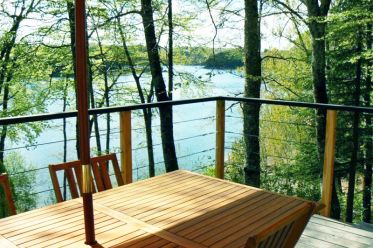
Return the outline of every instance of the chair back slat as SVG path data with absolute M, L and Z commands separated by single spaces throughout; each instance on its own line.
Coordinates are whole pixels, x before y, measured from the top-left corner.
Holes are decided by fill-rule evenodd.
M 294 247 L 296 243 L 300 237 L 306 225 L 314 211 L 316 207 L 316 204 L 312 202 L 304 202 L 296 208 L 289 211 L 287 215 L 278 220 L 276 223 L 265 229 L 258 229 L 255 234 L 248 238 L 245 248 L 285 248 Z
M 101 171 L 99 166 L 95 163 L 91 162 L 93 173 L 95 180 L 98 192 L 104 191 L 105 189 L 104 183 L 101 177 Z M 92 162 L 92 159 L 91 160 Z
M 102 161 L 98 161 L 99 166 L 101 170 L 101 177 L 103 180 L 103 182 L 105 189 L 111 189 L 112 187 L 112 186 L 109 173 L 109 161 L 104 161 L 100 160 Z
M 72 169 L 73 168 L 67 168 L 65 169 L 66 177 L 67 181 L 69 185 L 71 196 L 72 199 L 78 198 L 79 197 L 79 193 L 76 185 L 77 183 L 77 181 L 81 181 L 81 179 L 77 178 L 77 180 L 76 181 L 74 177 L 74 173 Z
M 123 186 L 124 184 L 124 183 L 121 171 L 119 165 L 118 161 L 115 154 L 112 154 L 112 157 L 114 157 L 112 161 L 116 179 L 118 184 L 118 186 Z
M 57 202 L 62 202 L 66 200 L 62 196 L 60 184 L 58 180 L 57 173 L 59 171 L 64 171 L 69 187 L 72 199 L 80 197 L 82 190 L 82 166 L 80 161 L 73 161 L 59 164 L 55 164 L 49 165 L 49 169 L 54 190 L 56 197 Z M 92 188 L 94 194 L 96 191 L 95 186 L 93 180 L 92 181 L 93 186 Z
M 3 188 L 5 193 L 5 195 L 8 206 L 9 215 L 15 215 L 16 213 L 16 209 L 14 201 L 11 190 L 9 179 L 7 174 L 0 174 L 0 184 Z
M 77 181 L 80 193 L 81 192 L 83 191 L 82 173 L 82 166 L 75 166 L 77 167 L 73 167 L 74 172 L 77 179 L 78 179 Z M 94 187 L 93 186 L 94 193 L 95 191 L 95 187 Z M 93 185 L 94 186 L 94 181 L 93 183 L 92 181 Z
M 80 161 L 73 161 L 59 164 L 49 165 L 49 168 L 52 182 L 56 197 L 57 202 L 63 202 L 64 200 L 61 192 L 61 188 L 60 184 L 58 180 L 57 171 L 64 171 L 69 187 L 70 192 L 73 199 L 80 197 L 82 193 L 82 166 Z M 103 191 L 112 188 L 112 184 L 110 179 L 109 166 L 111 163 L 114 170 L 115 176 L 117 180 L 118 186 L 124 185 L 118 161 L 115 153 L 110 154 L 91 158 L 91 162 L 94 179 L 94 181 L 92 176 L 93 192 L 95 194 L 97 186 L 97 191 Z
M 56 171 L 54 165 L 49 165 L 49 170 L 53 187 L 55 194 L 57 203 L 58 202 L 62 202 L 64 201 L 60 188 Z
M 112 154 L 110 154 L 91 158 L 91 162 L 93 169 L 94 176 L 95 178 L 98 191 L 102 191 L 113 188 L 112 187 L 112 185 L 110 177 L 109 168 L 110 163 L 112 164 L 117 182 L 118 186 L 120 186 L 124 185 L 122 176 L 120 170 L 117 158 L 115 153 Z

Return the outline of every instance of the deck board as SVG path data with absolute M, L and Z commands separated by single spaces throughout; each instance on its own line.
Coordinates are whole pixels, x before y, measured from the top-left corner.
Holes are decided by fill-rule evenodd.
M 331 219 L 323 217 L 319 215 L 314 215 L 311 219 L 301 237 L 296 247 L 300 248 L 307 247 L 333 247 L 331 248 L 351 247 L 366 248 L 373 247 L 373 233 L 356 227 L 352 225 L 347 224 Z
M 267 228 L 269 223 L 278 221 L 304 205 L 306 201 L 298 198 L 284 196 L 266 191 L 192 173 L 181 171 L 171 173 L 110 190 L 94 194 L 94 209 L 96 237 L 99 245 L 94 247 L 138 248 L 179 247 L 205 248 L 210 247 L 226 247 L 235 248 L 244 247 L 249 234 L 255 230 Z M 61 247 L 89 247 L 84 244 L 85 236 L 82 199 L 77 199 L 0 220 L 0 248 L 28 247 L 26 248 Z M 361 229 L 319 216 L 314 216 L 310 221 L 297 245 L 298 248 L 323 247 L 373 247 L 373 232 Z

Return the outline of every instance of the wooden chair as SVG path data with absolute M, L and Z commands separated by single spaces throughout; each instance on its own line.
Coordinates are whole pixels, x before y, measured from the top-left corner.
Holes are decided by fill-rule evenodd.
M 82 166 L 80 161 L 73 161 L 59 164 L 55 164 L 49 165 L 49 169 L 52 182 L 57 202 L 62 202 L 67 199 L 63 199 L 60 186 L 57 175 L 57 171 L 64 171 L 66 176 L 72 199 L 79 198 L 82 193 Z M 94 194 L 96 191 L 93 180 L 92 179 L 93 188 L 92 186 L 93 192 Z
M 98 191 L 103 191 L 112 188 L 112 184 L 110 178 L 109 169 L 109 167 L 110 161 L 112 165 L 114 170 L 114 174 L 116 178 L 118 186 L 120 186 L 124 185 L 123 179 L 121 173 L 116 155 L 115 153 L 111 154 L 110 154 L 91 158 L 91 163 Z
M 0 174 L 0 184 L 3 188 L 5 193 L 6 200 L 8 205 L 8 209 L 9 215 L 16 215 L 16 209 L 12 194 L 8 176 L 7 174 Z
M 264 229 L 258 229 L 255 234 L 248 238 L 245 248 L 290 248 L 295 246 L 311 216 L 314 212 L 316 208 L 316 204 L 312 202 L 306 202 L 289 212 L 289 214 L 276 222 L 271 226 Z

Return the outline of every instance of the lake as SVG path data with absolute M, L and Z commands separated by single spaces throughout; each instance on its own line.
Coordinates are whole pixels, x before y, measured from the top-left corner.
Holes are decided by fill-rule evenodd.
M 180 169 L 197 170 L 214 164 L 215 156 L 215 102 L 176 106 L 173 108 L 175 145 Z M 48 166 L 50 164 L 63 162 L 63 143 L 62 120 L 48 121 L 49 128 L 45 129 L 33 144 L 24 149 L 25 143 L 20 142 L 16 144 L 8 142 L 7 147 L 7 153 L 16 152 L 22 155 L 27 163 L 32 164 L 36 169 L 37 180 L 34 191 L 38 194 L 39 206 L 48 204 L 51 200 L 53 193 L 49 175 Z M 175 85 L 180 85 L 174 92 L 174 100 L 211 96 L 231 96 L 243 92 L 244 86 L 244 79 L 235 72 L 224 70 L 215 70 L 205 69 L 200 66 L 183 66 L 179 65 L 174 67 L 176 72 Z M 134 111 L 132 117 L 133 169 L 134 180 L 147 177 L 147 154 L 144 123 L 140 111 Z M 155 112 L 153 119 L 153 135 L 154 151 L 157 173 L 163 172 L 164 168 L 158 116 Z M 75 141 L 75 118 L 69 118 L 68 123 L 68 139 L 67 148 L 68 160 L 76 160 Z M 119 152 L 119 133 L 118 114 L 111 114 L 111 151 Z M 226 122 L 226 130 L 233 130 L 239 133 L 242 128 L 242 119 L 227 117 Z M 103 148 L 106 140 L 105 119 L 102 115 L 99 125 L 101 129 L 101 143 Z M 48 107 L 48 112 L 62 112 L 61 102 L 54 102 Z M 130 74 L 119 78 L 129 86 L 134 86 L 134 82 Z M 240 116 L 239 106 L 237 105 L 229 109 L 227 115 Z M 237 135 L 226 134 L 226 147 L 230 147 Z M 197 79 L 209 82 L 204 84 L 198 83 L 186 83 L 192 74 Z M 96 146 L 94 136 L 91 140 L 92 151 Z M 168 77 L 165 72 L 165 79 Z M 229 102 L 225 107 L 229 107 Z

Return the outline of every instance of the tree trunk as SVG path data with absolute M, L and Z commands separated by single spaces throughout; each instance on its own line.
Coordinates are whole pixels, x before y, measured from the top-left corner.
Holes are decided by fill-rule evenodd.
M 356 169 L 358 161 L 359 145 L 359 134 L 360 112 L 354 112 L 353 121 L 353 130 L 352 135 L 353 143 L 352 148 L 351 161 L 349 169 L 349 180 L 347 197 L 346 210 L 346 222 L 353 222 L 353 213 L 354 197 L 356 174 Z M 362 62 L 360 57 L 356 63 L 355 78 L 355 84 L 354 101 L 356 106 L 360 106 L 360 101 L 361 89 L 360 89 L 362 69 Z M 358 31 L 356 39 L 357 43 L 357 47 L 356 50 L 357 54 L 361 54 L 362 46 L 360 31 Z
M 173 79 L 174 73 L 173 54 L 174 54 L 173 49 L 173 13 L 172 0 L 168 0 L 168 18 L 169 34 L 168 43 L 169 41 L 168 58 L 168 94 L 171 101 L 173 98 Z
M 371 115 L 367 114 L 366 113 L 365 117 L 367 132 L 367 138 L 365 143 L 366 155 L 364 173 L 363 199 L 363 222 L 371 223 L 371 208 L 372 194 L 371 196 L 372 180 L 373 146 L 373 142 L 371 138 L 373 137 L 372 122 Z M 372 80 L 370 72 L 368 68 L 366 82 L 366 88 L 364 96 L 366 107 L 371 107 Z M 368 23 L 367 32 L 367 50 L 372 50 L 372 25 Z M 371 68 L 372 64 L 369 60 L 367 67 Z
M 26 9 L 25 2 L 23 2 L 20 13 L 17 15 L 13 16 L 13 22 L 11 27 L 8 32 L 9 36 L 3 40 L 3 44 L 0 53 L 0 94 L 3 93 L 3 97 L 2 108 L 3 117 L 7 116 L 8 112 L 8 106 L 10 95 L 9 83 L 12 79 L 13 75 L 14 66 L 9 66 L 12 62 L 11 54 L 14 47 L 15 47 L 16 41 L 17 36 L 21 22 L 26 18 L 28 13 L 34 7 L 34 3 L 27 7 Z M 1 129 L 0 138 L 0 174 L 7 171 L 4 162 L 5 144 L 7 135 L 8 127 L 7 125 L 3 125 Z M 7 205 L 5 202 L 0 200 L 0 218 L 3 217 L 8 216 Z M 5 194 L 2 188 L 0 190 L 0 199 L 5 199 Z
M 146 43 L 148 56 L 152 78 L 152 85 L 154 86 L 157 99 L 159 102 L 170 100 L 168 95 L 163 77 L 155 31 L 153 16 L 153 9 L 151 4 L 152 0 L 141 0 L 142 12 L 142 16 Z M 167 173 L 168 172 L 178 170 L 178 165 L 174 141 L 173 132 L 172 107 L 170 106 L 159 107 L 160 113 L 161 134 L 163 153 Z
M 95 137 L 96 141 L 97 151 L 97 155 L 101 155 L 102 154 L 102 150 L 100 137 L 100 133 L 98 123 L 98 119 L 97 115 L 93 115 L 91 118 L 90 123 L 90 134 L 92 131 L 92 126 L 94 129 Z M 95 102 L 93 85 L 92 68 L 91 62 L 88 62 L 89 79 L 88 86 L 89 95 L 91 107 L 93 110 L 95 107 Z
M 16 16 L 13 24 L 8 33 L 11 35 L 8 42 L 6 40 L 1 49 L 0 54 L 0 60 L 1 64 L 0 71 L 0 95 L 3 91 L 3 99 L 2 110 L 4 114 L 3 116 L 5 117 L 8 110 L 9 88 L 8 82 L 10 81 L 12 72 L 9 72 L 9 63 L 11 63 L 11 55 L 13 48 L 14 48 L 19 27 L 23 19 L 24 19 L 23 14 L 25 10 L 22 10 L 19 16 Z M 6 172 L 4 164 L 4 155 L 5 143 L 7 132 L 7 127 L 8 126 L 4 125 L 1 130 L 0 143 L 0 173 Z
M 66 118 L 63 118 L 63 158 L 63 162 L 67 162 L 67 127 Z M 67 104 L 68 86 L 68 83 L 66 83 L 63 93 L 63 112 L 67 111 L 66 110 Z M 63 199 L 66 199 L 67 195 L 67 176 L 65 172 L 64 171 L 63 188 Z
M 110 93 L 109 80 L 107 61 L 105 58 L 105 55 L 102 42 L 100 37 L 99 32 L 97 27 L 95 27 L 95 32 L 97 37 L 97 41 L 100 53 L 100 55 L 102 66 L 101 68 L 103 68 L 101 73 L 103 74 L 104 78 L 104 93 L 103 100 L 100 106 L 104 105 L 109 108 L 110 104 L 109 93 Z M 110 131 L 111 127 L 110 120 L 110 113 L 106 114 L 106 136 L 105 151 L 107 154 L 110 153 Z
M 92 109 L 96 108 L 95 101 L 93 83 L 93 77 L 92 64 L 90 59 L 88 58 L 87 65 L 88 67 L 88 74 L 89 72 L 88 79 L 88 87 L 90 103 Z M 92 131 L 92 125 L 93 125 L 96 141 L 97 150 L 97 154 L 100 156 L 102 153 L 101 141 L 100 136 L 98 121 L 98 119 L 97 115 L 93 115 L 91 118 L 90 123 L 91 123 L 90 127 L 90 134 Z M 89 40 L 88 38 L 86 42 L 87 52 L 89 58 Z M 86 36 L 89 37 L 87 31 L 86 32 Z
M 147 149 L 149 166 L 149 177 L 155 177 L 155 169 L 154 152 L 153 148 L 152 129 L 152 113 L 151 109 L 143 109 L 143 113 L 146 132 Z M 137 74 L 133 60 L 128 48 L 122 27 L 121 28 L 121 23 L 119 18 L 117 18 L 118 25 L 118 29 L 122 40 L 122 45 L 124 49 L 125 53 L 131 72 L 136 84 L 141 103 L 143 104 L 146 103 L 145 96 L 143 90 L 141 86 L 140 78 Z M 152 85 L 150 90 L 147 101 L 151 103 L 153 95 Z
M 75 47 L 76 43 L 75 38 L 75 7 L 72 1 L 67 1 L 67 6 L 66 4 L 68 15 L 69 21 L 70 41 L 70 47 L 72 58 L 73 69 L 74 75 L 74 85 L 75 97 L 77 100 L 77 94 L 76 65 L 76 52 Z M 79 143 L 80 143 L 78 122 L 76 119 L 76 142 L 75 147 L 76 145 L 77 158 L 81 157 L 80 156 L 80 148 Z M 76 109 L 78 108 L 77 103 L 76 101 Z
M 317 103 L 328 103 L 328 97 L 326 83 L 326 43 L 325 41 L 326 25 L 324 21 L 328 14 L 331 1 L 327 0 L 316 1 L 312 0 L 305 0 L 305 2 L 307 9 L 309 21 L 308 26 L 311 34 L 312 50 L 312 74 L 314 97 L 314 101 Z M 316 129 L 317 145 L 320 175 L 322 175 L 323 167 L 324 150 L 325 140 L 326 111 L 319 108 L 316 112 Z M 333 183 L 331 216 L 336 219 L 340 219 L 340 206 L 335 183 Z M 337 181 L 334 176 L 334 181 Z
M 261 78 L 261 62 L 260 49 L 261 45 L 260 30 L 260 26 L 258 10 L 257 0 L 245 0 L 245 47 L 245 97 L 260 98 Z M 254 104 L 244 104 L 243 108 L 244 118 L 244 130 L 245 154 L 245 184 L 260 187 L 260 154 L 259 131 L 259 121 L 260 105 Z
M 0 136 L 0 175 L 2 172 L 6 172 L 6 169 L 4 163 L 4 158 L 5 142 L 7 135 L 7 125 L 3 125 L 2 128 Z M 4 200 L 3 202 L 1 199 L 5 199 L 4 195 L 6 194 L 4 192 L 1 186 L 0 189 L 0 218 L 8 216 L 8 212 L 7 209 L 8 209 L 7 205 Z M 9 87 L 7 83 L 5 83 L 4 86 L 3 104 L 3 108 L 2 112 L 6 115 L 8 109 L 9 91 Z
M 3 125 L 1 130 L 0 139 L 0 174 L 6 172 L 6 169 L 4 163 L 5 143 L 7 135 L 7 131 L 8 129 L 7 125 Z M 3 98 L 2 107 L 3 116 L 6 116 L 8 111 L 9 91 L 9 86 L 7 82 L 4 82 L 3 85 L 4 90 L 3 94 Z
M 317 103 L 328 103 L 328 99 L 326 85 L 326 80 L 325 69 L 326 65 L 325 54 L 325 42 L 324 38 L 325 34 L 325 26 L 322 24 L 317 23 L 312 25 L 316 26 L 313 28 L 312 45 L 313 50 L 312 69 L 313 86 L 314 94 L 314 101 Z M 322 109 L 318 109 L 316 113 L 316 130 L 318 149 L 318 153 L 320 164 L 320 171 L 322 171 L 322 163 L 324 155 L 325 130 L 326 120 L 326 111 Z
M 155 169 L 154 152 L 153 148 L 152 129 L 152 114 L 151 109 L 146 110 L 148 111 L 143 110 L 145 126 L 146 131 L 147 147 L 148 156 L 149 168 L 149 177 L 154 177 L 155 175 Z

